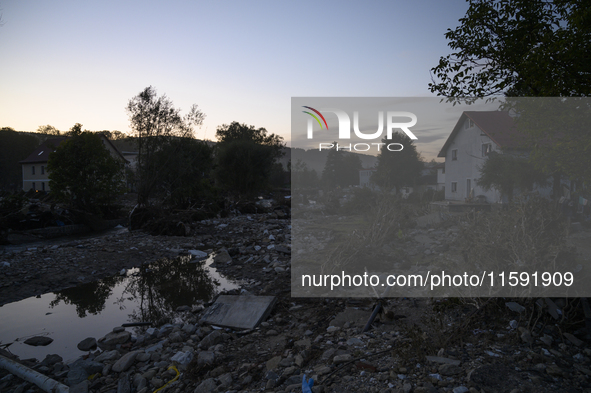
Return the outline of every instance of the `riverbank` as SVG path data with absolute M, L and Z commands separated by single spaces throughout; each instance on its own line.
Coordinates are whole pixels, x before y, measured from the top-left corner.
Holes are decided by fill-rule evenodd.
M 215 263 L 216 270 L 241 283 L 242 293 L 235 290 L 234 295 L 273 295 L 278 299 L 268 319 L 252 331 L 213 328 L 200 321 L 211 305 L 198 303 L 175 310 L 169 321 L 152 328 L 117 328 L 93 339 L 103 343 L 103 348 L 86 352 L 88 359 L 67 365 L 56 356 L 23 363 L 79 391 L 100 392 L 152 392 L 176 378 L 175 364 L 181 375 L 160 392 L 301 392 L 302 375 L 315 378 L 313 392 L 458 392 L 577 392 L 591 389 L 591 352 L 582 324 L 556 321 L 545 309 L 539 311 L 534 299 L 517 300 L 523 308 L 507 305 L 507 299 L 419 299 L 397 298 L 384 300 L 383 309 L 368 332 L 362 332 L 375 305 L 372 299 L 325 299 L 291 298 L 290 293 L 290 259 L 291 229 L 289 220 L 279 219 L 272 213 L 203 221 L 193 224 L 191 237 L 148 236 L 141 231 L 0 255 L 11 266 L 2 268 L 1 302 L 46 292 L 95 278 L 116 274 L 123 268 L 136 267 L 159 258 L 190 254 L 192 250 L 214 250 L 224 256 Z M 433 225 L 414 230 L 408 247 L 422 255 L 456 252 L 453 245 L 454 230 Z M 34 386 L 0 371 L 0 392 L 38 392 Z M 581 306 L 573 299 L 557 305 L 564 313 L 575 316 Z

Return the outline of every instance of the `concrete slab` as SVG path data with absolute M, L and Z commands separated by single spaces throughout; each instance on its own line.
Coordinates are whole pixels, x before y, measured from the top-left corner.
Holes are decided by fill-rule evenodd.
M 217 298 L 215 303 L 207 309 L 201 321 L 208 324 L 236 329 L 253 329 L 269 315 L 276 302 L 276 296 L 238 296 L 222 295 Z

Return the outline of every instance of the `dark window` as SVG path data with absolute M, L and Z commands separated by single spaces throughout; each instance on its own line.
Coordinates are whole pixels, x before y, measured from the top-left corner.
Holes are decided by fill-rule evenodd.
M 457 160 L 457 149 L 453 149 L 455 150 L 452 150 L 451 154 L 452 160 L 453 161 Z
M 31 169 L 31 174 L 34 175 L 35 175 L 35 166 L 32 166 Z
M 45 191 L 45 182 L 42 182 L 42 190 Z
M 41 166 L 41 174 L 45 174 L 45 167 L 43 166 Z
M 36 182 L 32 182 L 32 187 L 31 188 L 32 190 L 36 190 L 35 183 Z
M 451 192 L 457 192 L 457 182 L 451 182 Z

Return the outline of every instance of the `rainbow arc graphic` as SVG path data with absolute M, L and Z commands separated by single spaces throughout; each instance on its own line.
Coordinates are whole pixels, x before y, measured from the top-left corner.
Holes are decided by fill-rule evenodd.
M 328 130 L 328 126 L 326 121 L 323 115 L 317 110 L 311 107 L 307 106 L 302 106 L 316 113 L 322 119 L 327 130 Z M 321 123 L 319 118 L 317 116 L 310 112 L 306 111 L 301 111 L 304 113 L 308 114 L 313 117 L 317 121 L 321 128 L 322 130 L 323 128 L 322 123 Z

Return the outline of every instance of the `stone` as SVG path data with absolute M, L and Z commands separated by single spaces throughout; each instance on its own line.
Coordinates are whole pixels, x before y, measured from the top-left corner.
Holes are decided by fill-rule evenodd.
M 200 347 L 204 349 L 208 349 L 213 346 L 222 343 L 224 340 L 223 332 L 220 330 L 215 330 L 203 338 L 199 345 Z
M 214 263 L 226 264 L 232 262 L 232 258 L 226 250 L 220 250 L 214 257 Z
M 198 360 L 197 358 L 198 366 L 210 365 L 213 364 L 214 360 L 215 360 L 215 356 L 214 352 L 208 351 L 200 351 L 198 354 Z
M 453 393 L 466 393 L 470 391 L 467 387 L 463 386 L 460 386 L 453 389 Z
M 335 365 L 344 363 L 348 362 L 352 360 L 352 356 L 349 354 L 345 354 L 341 355 L 338 355 L 333 358 L 333 362 Z
M 582 346 L 584 342 L 573 335 L 569 333 L 563 333 L 563 336 L 568 339 L 571 343 L 578 347 Z
M 117 333 L 119 333 L 125 331 L 125 328 L 121 326 L 117 326 L 119 327 L 114 327 L 112 331 L 112 332 Z
M 349 338 L 346 343 L 347 343 L 348 346 L 363 346 L 364 344 L 364 342 L 358 338 L 352 337 L 353 338 Z
M 214 378 L 208 378 L 200 383 L 196 388 L 193 393 L 208 393 L 214 391 L 217 387 L 217 385 Z
M 138 351 L 133 351 L 124 355 L 113 365 L 112 370 L 115 372 L 121 372 L 125 371 L 131 367 L 131 366 L 134 362 L 137 356 L 140 352 Z
M 233 381 L 232 374 L 230 373 L 225 373 L 218 378 L 219 383 L 220 381 L 221 386 L 225 388 L 230 387 Z
M 48 354 L 41 363 L 42 365 L 47 366 L 52 366 L 57 363 L 63 361 L 63 358 L 60 356 L 56 354 Z
M 90 351 L 96 349 L 97 345 L 97 343 L 96 339 L 92 337 L 88 337 L 77 344 L 77 348 L 82 351 Z
M 127 342 L 131 339 L 131 332 L 125 331 L 121 331 L 119 332 L 111 332 L 106 335 L 98 340 L 97 344 L 101 349 L 106 350 L 111 350 L 115 349 L 118 344 L 123 344 Z
M 85 370 L 81 367 L 72 367 L 68 372 L 67 377 L 66 384 L 71 387 L 75 386 L 87 380 L 90 374 Z
M 462 369 L 458 366 L 454 364 L 443 364 L 438 369 L 439 373 L 443 376 L 451 376 L 459 374 L 462 372 Z
M 450 364 L 458 366 L 460 365 L 460 361 L 443 357 L 435 356 L 426 356 L 426 359 L 431 362 L 442 364 Z
M 279 365 L 282 359 L 281 356 L 277 356 L 272 358 L 266 362 L 266 369 L 268 370 L 272 370 L 276 369 Z
M 96 362 L 102 362 L 114 360 L 119 359 L 121 355 L 120 354 L 117 350 L 112 350 L 110 351 L 106 351 L 97 356 L 95 359 Z
M 24 341 L 25 344 L 33 346 L 46 346 L 50 344 L 50 343 L 54 341 L 52 338 L 44 336 L 36 336 L 28 339 Z
M 505 304 L 510 310 L 515 312 L 520 313 L 524 312 L 526 309 L 526 308 L 515 302 L 506 302 Z
M 520 336 L 522 341 L 527 344 L 531 344 L 530 345 L 534 343 L 534 340 L 529 331 L 524 329 L 524 330 Z
M 136 361 L 141 362 L 146 362 L 151 359 L 150 358 L 151 355 L 145 352 L 139 352 L 136 357 Z
M 69 393 L 88 393 L 89 385 L 89 381 L 87 380 L 85 380 L 81 382 L 71 387 L 70 386 Z
M 561 368 L 554 364 L 553 364 L 546 366 L 546 372 L 551 376 L 562 376 L 563 374 L 563 372 Z
M 118 382 L 117 393 L 130 393 L 131 391 L 131 386 L 130 379 L 128 374 L 125 374 L 119 378 Z
M 178 343 L 183 341 L 183 337 L 181 333 L 177 331 L 178 332 L 173 332 L 168 336 L 168 340 L 172 343 Z
M 188 250 L 188 253 L 194 257 L 195 259 L 200 260 L 206 258 L 207 258 L 208 254 L 205 252 L 198 250 Z

